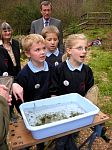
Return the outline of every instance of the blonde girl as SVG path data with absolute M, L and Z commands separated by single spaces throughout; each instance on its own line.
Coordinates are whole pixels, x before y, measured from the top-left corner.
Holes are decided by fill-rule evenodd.
M 87 52 L 87 46 L 88 44 L 87 39 L 84 34 L 73 34 L 67 37 L 69 38 L 66 39 L 65 46 L 66 52 L 63 57 L 63 62 L 57 66 L 55 67 L 55 71 L 52 80 L 52 84 L 50 88 L 51 94 L 52 95 L 62 95 L 70 93 L 77 93 L 83 96 L 85 96 L 85 95 L 89 89 L 93 86 L 94 82 L 93 72 L 89 66 L 84 64 L 84 62 Z M 66 136 L 65 136 L 56 140 L 56 150 L 74 150 L 76 149 L 76 145 L 74 143 L 74 135 L 76 138 L 76 134 L 77 133 Z

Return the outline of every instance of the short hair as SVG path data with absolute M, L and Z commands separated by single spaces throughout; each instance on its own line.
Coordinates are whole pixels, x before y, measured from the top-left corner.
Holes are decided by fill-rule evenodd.
M 40 5 L 40 9 L 42 9 L 42 5 L 46 6 L 50 5 L 52 10 L 52 5 L 50 1 L 42 1 Z
M 40 43 L 40 42 L 45 44 L 45 40 L 44 39 L 41 35 L 37 34 L 30 34 L 26 36 L 22 39 L 22 41 L 21 42 L 23 51 L 26 52 L 30 51 L 31 46 L 35 43 Z
M 41 34 L 44 38 L 45 39 L 47 35 L 45 34 L 50 33 L 56 33 L 56 34 L 59 38 L 59 31 L 57 27 L 53 25 L 49 25 L 51 26 L 45 26 L 42 31 Z

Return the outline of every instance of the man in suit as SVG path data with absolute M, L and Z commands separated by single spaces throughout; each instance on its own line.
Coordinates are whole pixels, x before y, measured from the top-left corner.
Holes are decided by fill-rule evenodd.
M 52 10 L 52 6 L 51 2 L 47 1 L 43 1 L 42 3 L 41 1 L 40 10 L 40 11 L 42 15 L 43 16 L 39 19 L 32 21 L 31 26 L 30 33 L 36 33 L 41 34 L 42 29 L 46 26 L 51 25 L 52 25 L 56 26 L 59 30 L 60 34 L 59 35 L 59 48 L 62 52 L 63 50 L 63 37 L 62 24 L 61 20 L 51 17 Z

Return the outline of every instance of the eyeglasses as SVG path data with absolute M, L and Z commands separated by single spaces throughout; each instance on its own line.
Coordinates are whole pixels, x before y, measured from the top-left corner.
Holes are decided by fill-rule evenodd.
M 87 51 L 88 49 L 88 47 L 84 47 L 80 46 L 79 47 L 73 48 L 71 49 L 77 49 L 79 51 L 83 51 L 83 50 Z

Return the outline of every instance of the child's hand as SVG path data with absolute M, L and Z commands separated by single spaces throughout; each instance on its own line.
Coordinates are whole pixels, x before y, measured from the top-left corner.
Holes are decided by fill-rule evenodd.
M 13 83 L 12 88 L 13 93 L 16 99 L 16 100 L 21 99 L 22 101 L 23 102 L 24 102 L 23 97 L 23 88 L 17 83 Z

